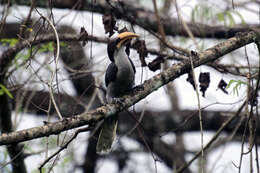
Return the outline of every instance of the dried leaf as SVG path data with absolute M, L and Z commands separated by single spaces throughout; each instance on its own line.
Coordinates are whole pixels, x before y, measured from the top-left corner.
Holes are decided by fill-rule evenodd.
M 161 66 L 159 65 L 164 62 L 164 61 L 163 57 L 160 56 L 158 57 L 148 64 L 148 68 L 152 71 L 155 72 L 155 71 L 160 69 Z
M 210 73 L 208 72 L 204 72 L 206 73 L 200 73 L 199 77 L 200 87 L 200 91 L 202 92 L 202 96 L 205 97 L 205 93 L 208 87 L 209 87 L 210 81 Z
M 187 81 L 193 86 L 194 90 L 197 89 L 195 87 L 195 83 L 193 79 L 192 71 L 191 70 L 188 74 L 188 76 L 186 80 Z
M 226 91 L 227 84 L 222 78 L 218 85 L 218 88 L 222 90 L 225 94 L 228 94 L 227 89 Z
M 114 25 L 116 25 L 116 21 L 113 15 L 111 14 L 104 14 L 102 18 L 105 31 L 105 33 L 109 33 L 109 37 L 110 37 L 114 34 L 114 30 L 118 30 L 118 28 Z
M 148 52 L 146 47 L 145 40 L 136 40 L 136 41 L 133 45 L 134 48 L 137 49 L 138 55 L 139 53 L 139 58 L 141 62 L 141 66 L 143 67 L 147 66 L 145 59 L 145 57 L 149 56 L 148 55 Z
M 88 41 L 88 34 L 84 27 L 81 27 L 80 31 L 79 40 L 83 41 L 82 42 L 82 46 L 84 47 Z

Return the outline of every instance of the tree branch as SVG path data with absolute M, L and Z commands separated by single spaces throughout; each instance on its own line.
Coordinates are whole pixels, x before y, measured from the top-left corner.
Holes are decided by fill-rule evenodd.
M 124 97 L 124 101 L 122 103 L 114 104 L 108 104 L 88 113 L 81 114 L 74 117 L 66 118 L 64 120 L 52 123 L 49 123 L 45 125 L 10 133 L 0 135 L 0 145 L 3 145 L 26 141 L 41 137 L 60 133 L 67 130 L 97 122 L 111 115 L 113 115 L 133 105 L 147 96 L 161 87 L 177 78 L 182 75 L 190 71 L 191 67 L 190 63 L 188 62 L 184 64 L 183 63 L 175 64 L 171 67 L 148 80 L 145 81 L 144 84 L 140 85 L 129 94 Z M 197 67 L 203 64 L 214 61 L 222 56 L 248 44 L 259 40 L 259 30 L 257 33 L 256 30 L 250 32 L 242 33 L 219 44 L 198 54 L 194 61 L 194 67 Z
M 196 110 L 180 110 L 174 113 L 171 111 L 145 111 L 142 120 L 142 124 L 152 124 L 156 119 L 158 125 L 157 125 L 152 128 L 158 128 L 158 135 L 164 134 L 168 132 L 178 133 L 195 131 L 199 131 L 199 121 L 198 116 Z M 18 103 L 12 103 L 14 104 L 23 104 L 18 107 L 25 107 L 29 113 L 36 114 L 39 116 L 45 116 L 46 112 L 40 110 L 47 110 L 49 105 L 48 103 L 49 99 L 49 94 L 47 91 L 43 91 L 21 90 L 20 92 L 11 92 L 16 99 L 18 97 Z M 67 94 L 54 94 L 55 99 L 59 99 L 62 100 L 62 106 L 59 107 L 63 117 L 70 117 L 79 114 L 83 113 L 85 109 L 83 105 L 77 101 L 79 98 L 66 95 Z M 204 130 L 209 131 L 214 131 L 218 130 L 221 126 L 227 119 L 231 115 L 236 112 L 216 111 L 211 111 L 203 110 L 203 114 Z M 122 123 L 122 129 L 131 129 L 136 123 L 136 121 L 132 123 L 128 112 L 122 112 L 120 117 L 119 132 L 120 134 L 121 125 Z M 238 122 L 240 120 L 235 120 L 231 125 L 224 129 L 226 133 L 231 133 L 234 127 Z M 241 126 L 237 133 L 239 135 L 243 134 L 245 126 Z M 50 114 L 55 114 L 55 110 L 52 106 L 50 109 Z M 180 116 L 178 120 L 172 119 L 171 117 L 176 115 Z M 256 130 L 257 135 L 260 136 L 260 126 Z M 143 112 L 135 112 L 138 118 Z M 161 116 L 160 121 L 156 118 L 161 115 L 165 116 Z M 20 96 L 19 93 L 27 93 L 24 95 Z M 124 131 L 121 133 L 124 134 L 128 132 Z M 19 100 L 23 100 L 22 103 L 19 102 Z M 246 122 L 242 122 L 243 125 Z M 27 103 L 29 100 L 29 104 Z
M 11 118 L 12 111 L 11 104 L 11 100 L 8 95 L 4 94 L 5 95 L 0 95 L 0 127 L 1 133 L 9 133 L 13 131 L 13 126 Z M 12 166 L 12 171 L 15 173 L 26 173 L 26 167 L 24 161 L 24 155 L 23 148 L 24 148 L 23 144 L 14 143 L 11 145 L 9 145 L 6 147 L 9 155 L 10 157 L 10 162 Z M 0 83 L 4 84 L 3 80 L 1 79 L 0 78 Z
M 139 26 L 143 28 L 154 32 L 158 32 L 158 29 L 156 17 L 153 11 L 138 7 L 134 7 L 134 6 L 121 1 L 119 6 L 117 8 L 113 8 L 104 1 L 102 2 L 98 1 L 94 3 L 91 1 L 85 1 L 81 4 L 80 4 L 79 8 L 75 8 L 76 1 L 68 1 L 71 3 L 65 3 L 62 1 L 54 1 L 52 4 L 54 8 L 69 8 L 75 10 L 82 10 L 104 14 L 112 12 L 118 19 L 122 19 Z M 236 33 L 250 31 L 252 27 L 260 27 L 256 24 L 248 25 L 238 25 L 233 27 L 219 26 L 211 26 L 200 23 L 196 23 L 186 22 L 191 31 L 195 37 L 204 38 L 215 38 L 220 39 L 233 37 Z M 189 37 L 186 31 L 184 28 L 176 18 L 166 17 L 160 16 L 161 20 L 165 30 L 165 35 L 176 36 L 180 36 Z M 48 8 L 48 3 L 45 1 L 37 1 L 35 6 L 44 8 Z M 30 6 L 32 2 L 28 1 L 20 1 L 16 4 Z

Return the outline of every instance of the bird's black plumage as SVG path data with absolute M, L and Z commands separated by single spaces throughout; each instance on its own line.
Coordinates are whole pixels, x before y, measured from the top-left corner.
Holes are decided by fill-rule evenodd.
M 115 63 L 111 62 L 106 71 L 105 78 L 105 83 L 106 87 L 108 86 L 110 82 L 112 82 L 116 80 L 116 76 L 118 71 L 117 65 L 116 67 Z
M 129 60 L 134 71 L 135 74 L 136 72 L 136 70 L 134 65 L 131 59 L 128 57 Z
M 108 56 L 111 62 L 114 62 L 114 53 L 116 49 L 117 44 L 121 41 L 119 40 L 121 39 L 117 38 L 115 39 L 114 39 L 110 41 L 109 42 L 107 48 L 107 50 Z

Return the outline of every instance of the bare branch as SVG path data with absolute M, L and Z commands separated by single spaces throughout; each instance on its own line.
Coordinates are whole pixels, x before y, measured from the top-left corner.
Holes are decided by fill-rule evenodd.
M 19 131 L 6 134 L 2 134 L 0 137 L 0 145 L 4 145 L 14 143 L 31 140 L 37 138 L 54 134 L 59 134 L 59 133 L 73 128 L 82 126 L 97 122 L 109 116 L 117 113 L 133 105 L 161 87 L 177 78 L 191 70 L 191 66 L 189 62 L 183 64 L 176 64 L 148 80 L 145 81 L 144 84 L 140 85 L 129 94 L 124 97 L 124 101 L 122 103 L 112 104 L 108 104 L 88 113 L 84 113 L 70 118 L 65 118 L 64 120 L 29 129 Z M 259 40 L 259 34 L 256 30 L 250 32 L 242 33 L 230 39 L 200 53 L 194 61 L 194 67 L 197 67 L 203 64 L 214 61 L 224 55 L 227 54 L 236 49 L 244 46 L 255 41 Z
M 104 14 L 109 13 L 112 11 L 118 19 L 122 19 L 128 21 L 128 22 L 139 26 L 145 29 L 150 30 L 154 32 L 158 32 L 158 27 L 156 17 L 153 11 L 138 7 L 138 8 L 126 3 L 121 2 L 124 8 L 111 8 L 111 6 L 107 5 L 105 1 L 102 2 L 98 1 L 96 3 L 92 3 L 92 1 L 84 1 L 83 6 L 76 10 L 82 10 Z M 211 26 L 200 23 L 196 23 L 186 22 L 189 28 L 195 37 L 204 38 L 215 38 L 220 39 L 233 37 L 236 33 L 250 31 L 254 27 L 259 27 L 259 24 L 243 25 L 237 25 L 233 27 L 219 26 Z M 166 35 L 175 36 L 180 36 L 189 37 L 183 26 L 179 25 L 178 19 L 169 17 L 164 17 L 160 16 L 161 20 L 164 26 L 165 32 Z M 74 9 L 75 4 L 76 2 L 72 0 L 70 4 L 66 4 L 62 1 L 54 1 L 52 5 L 55 8 L 67 8 Z M 46 1 L 37 1 L 35 6 L 44 8 L 48 7 Z M 25 5 L 29 6 L 31 5 L 30 1 L 19 1 L 18 4 L 21 5 Z

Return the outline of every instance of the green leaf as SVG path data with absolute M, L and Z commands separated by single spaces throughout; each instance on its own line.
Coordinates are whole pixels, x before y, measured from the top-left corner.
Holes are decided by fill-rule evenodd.
M 246 24 L 246 23 L 242 15 L 237 11 L 233 11 L 238 17 L 239 15 L 240 20 L 241 18 L 241 22 L 242 24 Z
M 232 92 L 236 94 L 238 97 L 239 95 L 239 89 L 240 89 L 242 85 L 247 85 L 247 83 L 243 81 L 239 80 L 230 80 L 226 88 L 226 89 L 231 88 L 229 87 L 233 84 L 235 84 L 235 85 L 232 90 Z
M 47 171 L 47 169 L 43 167 L 41 170 L 42 173 L 46 173 Z M 31 172 L 32 173 L 40 173 L 39 169 L 36 169 Z
M 226 85 L 226 89 L 230 88 L 231 84 L 232 84 L 237 81 L 233 80 L 230 80 L 227 86 Z
M 194 22 L 198 22 L 198 21 L 203 23 L 207 23 L 211 20 L 213 16 L 215 16 L 214 12 L 214 8 L 213 8 L 207 4 L 206 4 L 202 2 L 198 4 L 192 9 L 191 16 L 191 20 Z
M 14 38 L 9 38 L 11 39 L 2 38 L 4 39 L 0 39 L 0 42 L 5 46 L 9 45 L 9 46 L 13 47 L 18 43 L 18 39 Z
M 48 42 L 50 43 L 42 44 L 39 50 L 38 51 L 39 53 L 50 52 L 54 51 L 53 43 L 52 42 Z
M 217 14 L 217 19 L 221 22 L 223 22 L 225 20 L 224 13 L 217 13 L 216 16 Z
M 232 13 L 234 12 L 232 11 L 233 12 L 229 11 L 224 11 L 226 12 L 221 12 L 216 14 L 218 21 L 223 22 L 224 22 L 225 27 L 226 26 L 229 25 L 227 26 L 231 27 L 235 25 L 235 20 Z
M 231 27 L 235 25 L 235 21 L 233 17 L 231 12 L 230 11 L 226 11 L 226 14 L 229 20 L 229 26 Z
M 60 46 L 62 47 L 66 47 L 68 45 L 66 43 L 62 41 L 61 43 L 60 41 Z
M 1 87 L 0 92 L 1 90 L 0 95 L 7 94 L 12 100 L 13 98 L 13 96 L 9 91 L 4 85 L 0 84 L 0 89 Z

